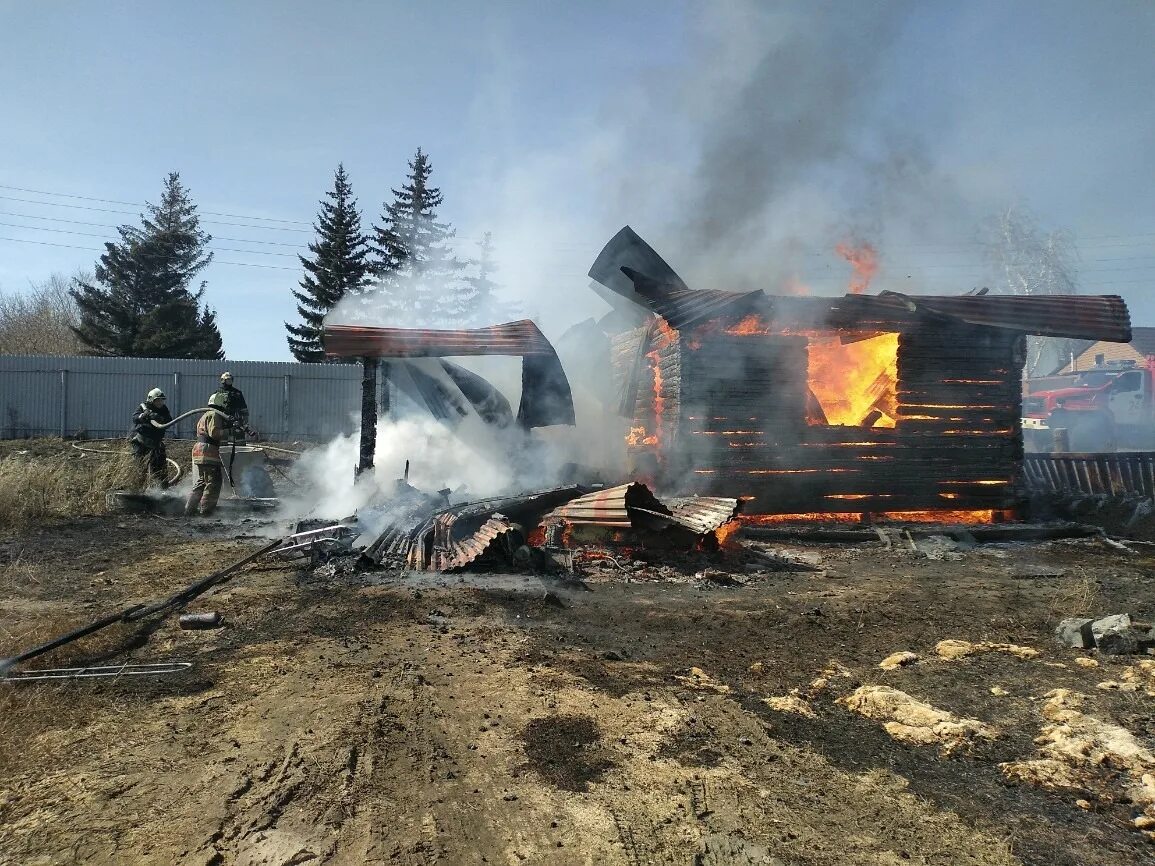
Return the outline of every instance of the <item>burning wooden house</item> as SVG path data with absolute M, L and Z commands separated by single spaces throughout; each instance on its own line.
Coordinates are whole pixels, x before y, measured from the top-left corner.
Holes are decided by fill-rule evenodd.
M 664 492 L 749 497 L 746 514 L 902 514 L 935 511 L 940 519 L 990 520 L 1017 512 L 1025 499 L 1022 480 L 1021 385 L 1027 335 L 1127 341 L 1131 331 L 1127 307 L 1118 296 L 910 296 L 893 293 L 826 298 L 689 290 L 638 236 L 625 229 L 602 251 L 589 276 L 649 312 L 640 326 L 615 336 L 613 363 L 621 395 L 621 414 L 630 420 L 626 444 L 634 474 Z

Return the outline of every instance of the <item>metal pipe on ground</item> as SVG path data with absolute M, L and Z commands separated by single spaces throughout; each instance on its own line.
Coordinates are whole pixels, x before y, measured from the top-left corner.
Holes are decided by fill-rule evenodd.
M 0 677 L 4 677 L 13 666 L 46 653 L 120 622 L 136 622 L 146 617 L 166 612 L 172 608 L 185 605 L 211 588 L 230 579 L 240 569 L 272 551 L 283 543 L 284 539 L 279 538 L 244 558 L 197 581 L 167 599 L 150 605 L 140 604 L 134 605 L 74 630 L 43 644 L 38 645 L 8 658 L 0 659 Z

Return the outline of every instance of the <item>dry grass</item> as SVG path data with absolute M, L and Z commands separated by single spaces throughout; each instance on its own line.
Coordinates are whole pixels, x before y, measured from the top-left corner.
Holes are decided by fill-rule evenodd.
M 138 469 L 128 452 L 111 456 L 86 455 L 67 453 L 47 457 L 10 454 L 0 461 L 0 529 L 25 527 L 41 521 L 105 513 L 107 509 L 105 496 L 108 491 L 133 486 L 139 482 Z
M 106 688 L 100 688 L 104 680 L 90 681 L 65 680 L 57 682 L 0 682 L 0 766 L 13 770 L 27 763 L 30 754 L 29 743 L 31 739 L 55 730 L 78 729 L 86 725 L 96 711 L 104 714 L 117 711 L 115 696 Z M 91 663 L 117 649 L 125 641 L 125 626 L 116 625 L 27 662 L 28 667 L 43 668 L 68 667 Z M 0 625 L 0 658 L 52 640 L 86 623 L 84 616 L 46 615 L 37 619 L 22 621 L 17 629 Z
M 1102 607 L 1102 598 L 1100 585 L 1093 577 L 1089 576 L 1084 568 L 1076 567 L 1067 572 L 1060 580 L 1056 586 L 1054 595 L 1049 604 L 1049 611 L 1052 617 L 1073 617 L 1097 615 Z

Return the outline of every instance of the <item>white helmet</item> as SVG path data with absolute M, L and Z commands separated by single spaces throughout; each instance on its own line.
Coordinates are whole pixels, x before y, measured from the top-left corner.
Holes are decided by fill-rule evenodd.
M 233 376 L 231 372 L 225 372 L 220 375 L 220 382 L 230 382 L 233 380 Z
M 154 388 L 147 393 L 147 402 L 152 402 L 158 399 L 166 399 L 166 396 L 162 390 L 158 388 Z

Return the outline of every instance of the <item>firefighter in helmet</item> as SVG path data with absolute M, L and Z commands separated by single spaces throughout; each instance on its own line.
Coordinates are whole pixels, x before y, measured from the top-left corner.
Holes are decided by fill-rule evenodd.
M 228 422 L 225 431 L 225 439 L 236 444 L 244 444 L 248 431 L 249 413 L 246 401 L 242 391 L 233 386 L 233 375 L 229 372 L 223 372 L 220 377 L 220 384 L 213 396 L 223 402 L 213 403 L 210 398 L 210 405 L 215 405 L 228 415 L 232 420 Z
M 209 406 L 199 419 L 196 428 L 196 440 L 192 452 L 192 461 L 198 476 L 185 506 L 185 516 L 207 516 L 215 510 L 222 484 L 223 467 L 220 452 L 220 447 L 225 436 L 228 419 L 224 411 L 225 399 L 218 391 L 209 398 Z
M 165 445 L 163 439 L 167 425 L 172 421 L 172 415 L 166 404 L 166 396 L 162 390 L 154 387 L 148 393 L 145 401 L 141 403 L 133 415 L 133 430 L 130 440 L 133 453 L 140 467 L 142 487 L 147 487 L 150 475 L 163 489 L 168 487 Z

